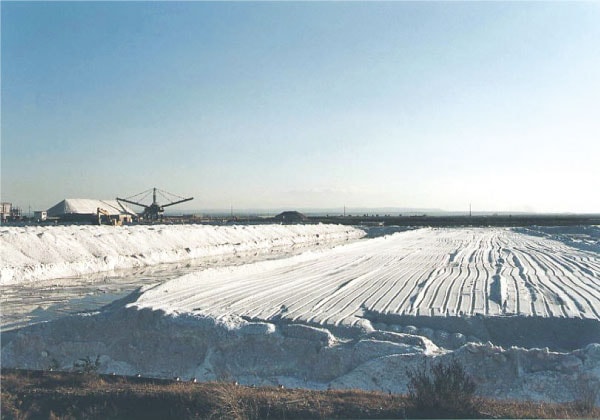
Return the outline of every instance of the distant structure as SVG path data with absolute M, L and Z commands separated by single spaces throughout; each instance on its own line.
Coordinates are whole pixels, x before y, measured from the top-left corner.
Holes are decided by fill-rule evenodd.
M 10 216 L 12 207 L 12 203 L 7 202 L 3 202 L 1 203 L 0 204 L 0 222 L 4 223 L 4 222 L 8 221 L 8 220 Z
M 274 217 L 275 220 L 282 223 L 295 223 L 304 222 L 309 219 L 303 214 L 297 211 L 284 211 Z
M 115 200 L 81 199 L 65 199 L 47 210 L 46 214 L 48 218 L 66 222 L 94 223 L 98 223 L 100 213 L 104 218 L 106 223 L 110 223 L 114 220 L 114 224 L 130 223 L 135 215 L 134 211 Z
M 11 202 L 0 202 L 0 222 L 4 223 L 8 221 L 18 221 L 22 219 L 22 212 L 20 207 L 13 206 Z
M 133 196 L 126 198 L 116 198 L 117 201 L 139 206 L 144 208 L 141 217 L 146 220 L 157 220 L 162 217 L 165 207 L 171 206 L 192 200 L 193 200 L 193 197 L 184 198 L 168 192 L 160 190 L 155 187 L 153 188 L 142 192 Z M 169 202 L 166 204 L 159 205 L 157 201 L 157 193 L 158 193 Z M 141 203 L 149 194 L 152 191 L 152 203 L 148 205 Z M 174 197 L 176 201 L 174 201 L 169 197 Z M 141 196 L 141 198 L 135 198 Z
M 47 211 L 34 211 L 33 216 L 34 220 L 38 222 L 43 222 L 47 220 Z

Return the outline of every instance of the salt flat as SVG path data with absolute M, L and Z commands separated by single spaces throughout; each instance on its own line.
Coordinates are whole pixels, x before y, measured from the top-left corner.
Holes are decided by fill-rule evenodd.
M 311 248 L 325 237 L 356 238 L 365 233 L 357 228 L 319 226 L 295 228 L 294 239 L 277 239 L 277 235 L 290 235 L 284 229 L 273 234 L 272 227 L 256 227 L 252 232 L 266 241 L 245 240 L 233 245 L 223 238 L 202 250 L 207 254 L 260 244 L 304 242 L 305 252 L 291 257 L 232 266 L 213 265 L 163 282 L 154 281 L 103 308 L 7 331 L 2 334 L 2 366 L 38 369 L 58 368 L 68 370 L 81 359 L 99 360 L 99 372 L 205 380 L 234 380 L 247 384 L 316 388 L 357 388 L 390 392 L 406 392 L 406 370 L 429 360 L 458 360 L 477 383 L 477 393 L 493 397 L 566 402 L 575 398 L 581 381 L 600 381 L 600 257 L 598 228 L 592 227 L 567 232 L 560 229 L 426 228 L 351 242 L 329 249 Z M 125 243 L 116 247 L 115 253 L 131 264 L 130 250 L 138 240 L 120 238 Z M 162 247 L 148 255 L 185 255 Z M 77 245 L 89 250 L 94 241 L 85 236 Z M 22 264 L 2 261 L 10 274 Z M 53 263 L 43 262 L 39 271 L 46 276 Z M 185 235 L 178 234 L 177 250 L 186 245 Z M 160 227 L 158 235 L 176 235 L 166 227 Z M 141 239 L 154 238 L 155 232 L 144 232 Z
M 217 317 L 236 315 L 258 320 L 284 319 L 293 322 L 339 326 L 353 326 L 364 321 L 365 312 L 387 315 L 420 316 L 518 316 L 600 319 L 600 258 L 594 253 L 576 249 L 547 238 L 521 234 L 508 229 L 486 228 L 422 229 L 355 243 L 320 253 L 232 268 L 214 269 L 187 275 L 144 292 L 134 305 L 173 312 L 190 312 L 197 311 Z

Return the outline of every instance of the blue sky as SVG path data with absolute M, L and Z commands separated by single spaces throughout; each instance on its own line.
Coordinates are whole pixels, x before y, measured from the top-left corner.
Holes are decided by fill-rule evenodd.
M 64 198 L 109 198 L 132 195 L 153 186 L 196 199 L 181 208 L 242 208 L 371 207 L 394 206 L 464 210 L 473 202 L 473 209 L 495 211 L 600 212 L 600 24 L 600 3 L 354 2 L 297 3 L 195 2 L 20 3 L 2 2 L 2 201 L 36 209 L 47 208 Z

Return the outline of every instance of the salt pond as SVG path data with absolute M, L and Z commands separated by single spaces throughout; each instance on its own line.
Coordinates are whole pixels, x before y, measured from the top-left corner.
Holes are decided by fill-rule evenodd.
M 100 371 L 166 377 L 177 376 L 202 380 L 235 379 L 246 384 L 280 384 L 313 388 L 354 388 L 406 392 L 406 368 L 431 360 L 459 359 L 476 381 L 479 394 L 503 398 L 566 401 L 576 397 L 577 383 L 600 380 L 600 343 L 600 259 L 597 227 L 584 227 L 574 232 L 561 230 L 480 228 L 420 229 L 324 249 L 306 248 L 302 253 L 282 259 L 249 262 L 241 265 L 219 264 L 178 272 L 169 281 L 152 282 L 152 273 L 143 287 L 102 309 L 9 331 L 3 334 L 2 365 L 44 369 L 54 365 L 67 370 L 80 358 L 100 356 Z M 323 225 L 305 236 L 315 243 L 334 229 Z M 353 228 L 338 227 L 337 239 L 361 237 Z

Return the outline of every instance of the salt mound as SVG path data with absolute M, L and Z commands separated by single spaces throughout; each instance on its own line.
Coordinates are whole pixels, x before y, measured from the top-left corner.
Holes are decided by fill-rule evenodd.
M 98 313 L 76 315 L 2 334 L 2 366 L 35 369 L 57 368 L 70 371 L 80 359 L 99 360 L 98 372 L 168 378 L 178 376 L 185 380 L 192 378 L 205 381 L 234 380 L 247 385 L 281 385 L 316 389 L 337 388 L 353 388 L 398 393 L 407 392 L 406 369 L 420 366 L 424 361 L 457 359 L 476 382 L 479 394 L 499 398 L 557 401 L 568 401 L 577 397 L 572 392 L 581 378 L 600 378 L 600 344 L 592 344 L 572 352 L 552 352 L 547 349 L 504 348 L 488 343 L 468 343 L 453 351 L 442 350 L 427 338 L 419 335 L 376 330 L 355 334 L 353 338 L 335 336 L 329 328 L 292 323 L 252 322 L 233 315 L 217 318 L 198 313 L 167 314 L 163 311 L 127 305 L 131 297 Z
M 356 239 L 366 235 L 363 230 L 341 225 L 269 225 L 228 226 L 180 225 L 125 226 L 121 227 L 103 226 L 47 226 L 3 227 L 0 231 L 0 284 L 12 284 L 21 282 L 74 276 L 103 271 L 141 267 L 205 257 L 257 251 L 263 252 L 275 249 L 306 246 L 350 239 Z

